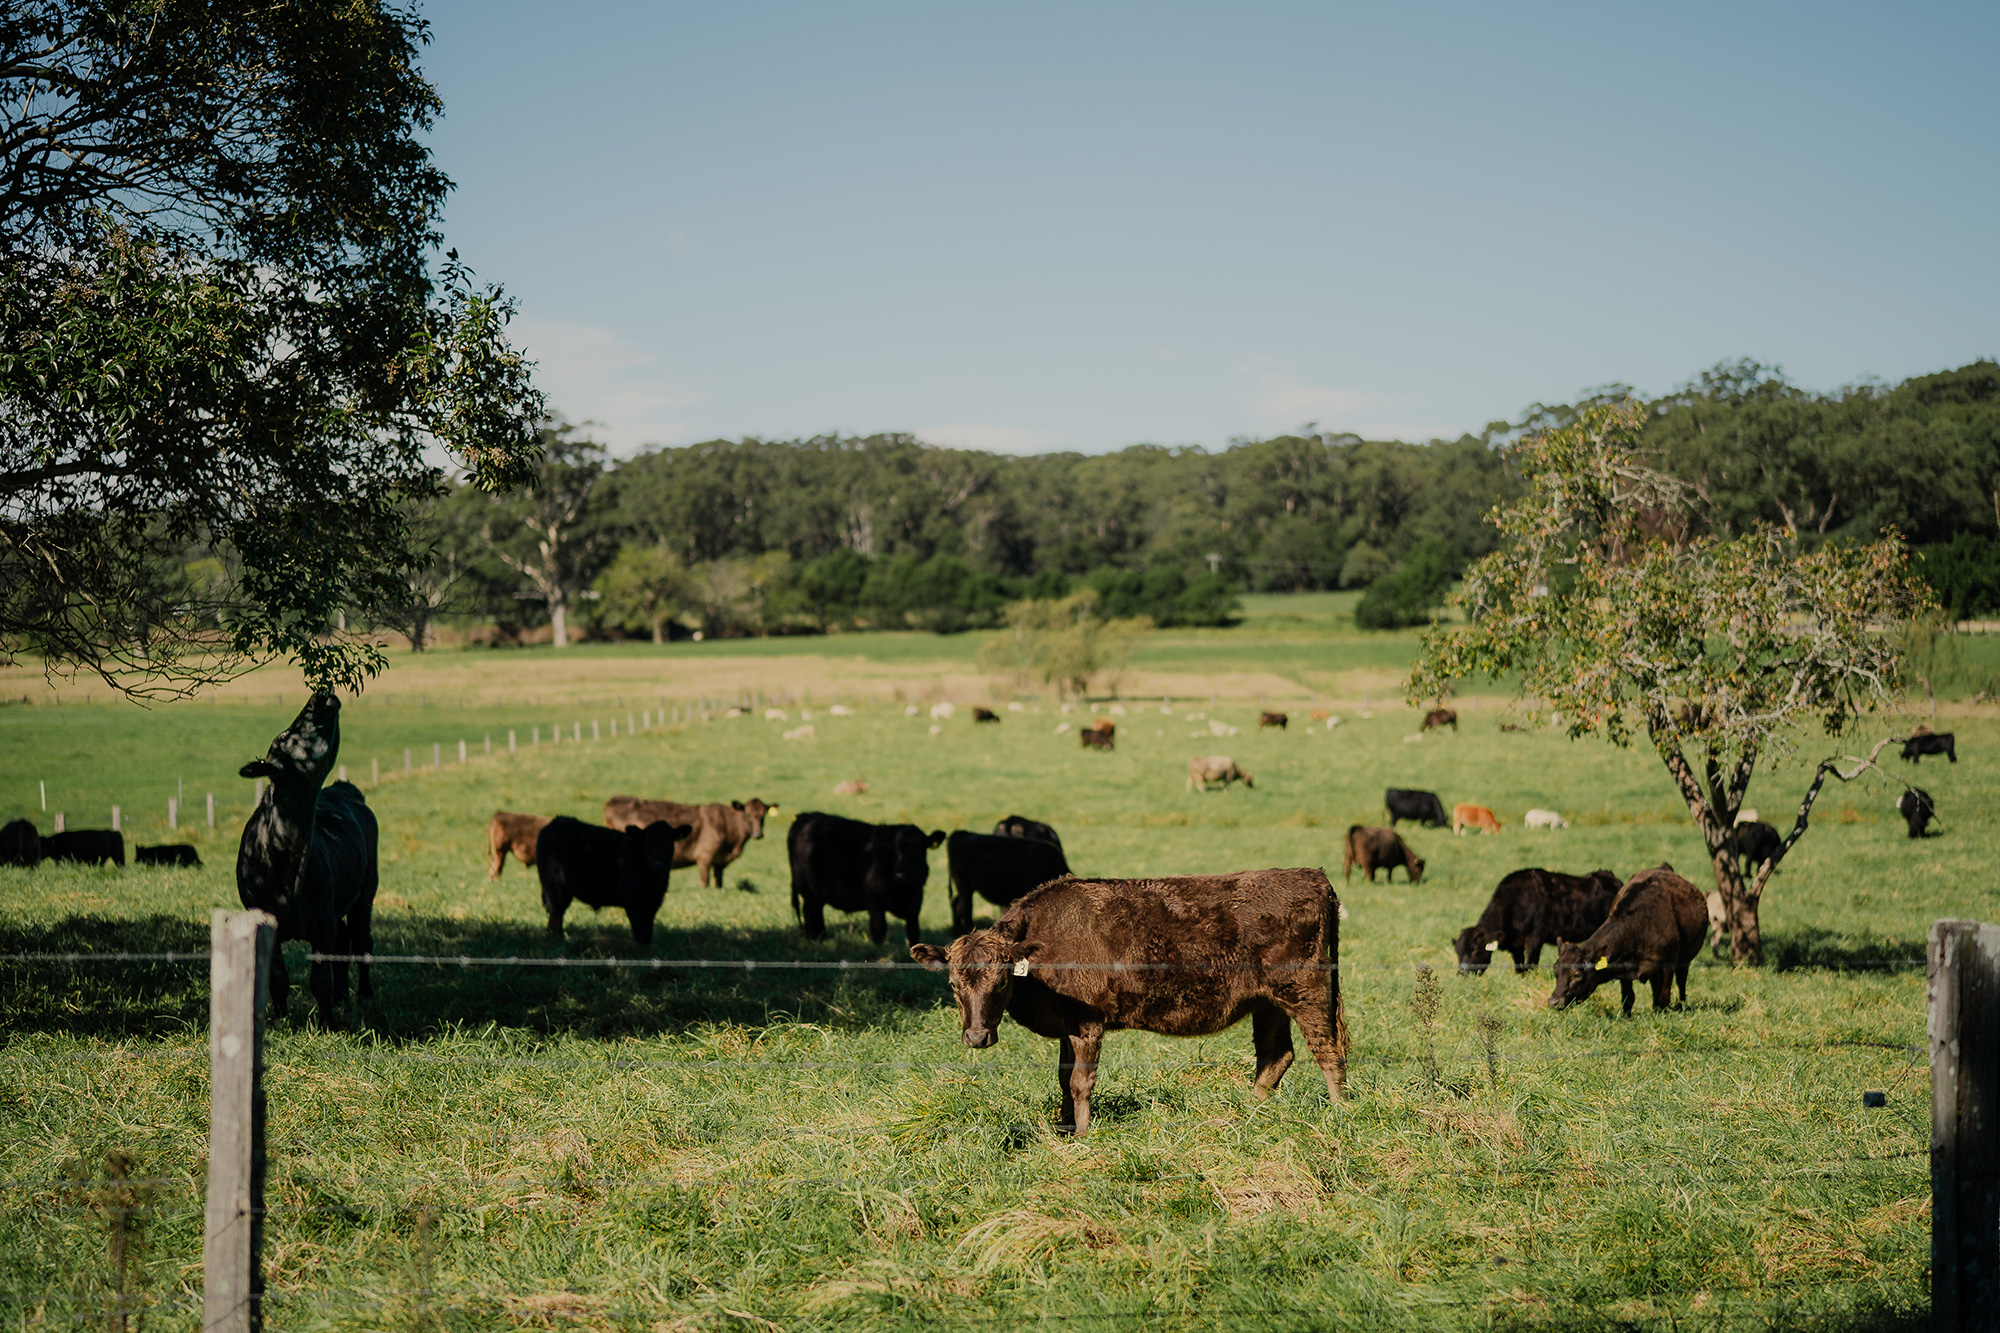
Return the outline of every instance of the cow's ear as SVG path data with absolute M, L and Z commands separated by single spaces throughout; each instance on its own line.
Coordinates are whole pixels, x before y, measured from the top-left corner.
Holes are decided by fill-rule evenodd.
M 686 840 L 695 832 L 693 825 L 676 825 L 671 831 L 672 837 L 675 842 Z
M 279 771 L 265 759 L 258 759 L 245 764 L 239 769 L 239 776 L 245 778 L 276 777 Z
M 742 811 L 746 809 L 744 802 L 740 800 L 736 800 L 731 802 L 732 807 L 738 811 Z
M 946 840 L 947 834 L 942 830 L 934 830 L 928 836 L 926 845 L 930 848 L 936 848 Z
M 944 949 L 932 944 L 918 944 L 911 947 L 911 957 L 927 970 L 936 971 L 946 970 L 948 966 L 948 955 Z
M 1040 951 L 1042 943 L 1035 941 L 1015 943 L 1011 951 L 1011 956 L 1014 961 L 1019 962 L 1027 961 Z

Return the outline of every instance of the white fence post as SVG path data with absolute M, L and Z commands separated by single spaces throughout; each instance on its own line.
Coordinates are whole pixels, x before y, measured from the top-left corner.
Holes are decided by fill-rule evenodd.
M 1928 946 L 1928 1029 L 1932 1077 L 1932 1327 L 1935 1333 L 1960 1333 L 1993 1328 L 2000 1305 L 2000 926 L 1965 920 L 1940 920 L 1933 923 Z
M 260 911 L 233 912 L 217 908 L 211 918 L 211 1105 L 204 1254 L 203 1333 L 257 1333 L 262 1327 L 263 1286 L 260 1259 L 264 1206 L 264 1098 L 261 1084 L 263 1028 L 276 919 Z
M 212 792 L 206 795 L 207 821 L 207 826 L 212 829 L 215 825 L 214 797 Z
M 111 808 L 111 819 L 112 831 L 117 832 L 122 831 L 122 826 L 121 811 L 118 805 L 114 804 Z
M 179 803 L 177 798 L 168 798 L 168 822 L 170 830 L 178 830 L 178 807 Z

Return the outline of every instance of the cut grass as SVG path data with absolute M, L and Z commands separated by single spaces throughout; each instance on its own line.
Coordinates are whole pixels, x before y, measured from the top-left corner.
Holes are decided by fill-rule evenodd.
M 1493 806 L 1509 826 L 1499 838 L 1405 833 L 1431 866 L 1422 885 L 1347 883 L 1342 982 L 1355 1040 L 1349 1099 L 1335 1106 L 1308 1064 L 1267 1104 L 1248 1097 L 1249 1032 L 1183 1041 L 1125 1032 L 1108 1041 L 1093 1134 L 1079 1144 L 1056 1136 L 1055 1048 L 1009 1024 L 993 1051 L 965 1051 L 942 982 L 922 972 L 382 966 L 351 1031 L 279 1024 L 270 1034 L 268 1270 L 275 1327 L 612 1328 L 966 1326 L 1059 1321 L 1061 1326 L 1783 1327 L 1923 1323 L 1928 1246 L 1922 939 L 1935 916 L 2000 916 L 1985 862 L 1995 790 L 1982 765 L 1993 724 L 1960 719 L 1962 764 L 1922 768 L 1948 835 L 1910 844 L 1880 783 L 1833 790 L 1772 888 L 1764 915 L 1774 965 L 1756 973 L 1701 965 L 1684 1011 L 1619 1018 L 1614 990 L 1564 1014 L 1543 1008 L 1550 974 L 1452 976 L 1449 941 L 1504 873 L 1525 864 L 1626 873 L 1669 859 L 1701 883 L 1702 850 L 1651 755 L 1494 730 L 1492 713 L 1411 746 L 1415 714 L 1387 707 L 1327 734 L 1255 732 L 1255 702 L 1127 712 L 1115 754 L 1082 752 L 1051 709 L 980 728 L 874 705 L 845 720 L 816 711 L 817 741 L 783 743 L 782 724 L 753 717 L 483 760 L 370 790 L 383 829 L 379 953 L 635 958 L 622 915 L 573 909 L 566 943 L 546 939 L 532 871 L 484 880 L 483 820 L 496 806 L 592 818 L 614 789 L 693 798 L 765 797 L 784 806 L 719 891 L 680 873 L 659 920 L 658 958 L 868 960 L 883 956 L 847 918 L 817 947 L 799 938 L 787 901 L 782 831 L 798 809 L 975 829 L 1014 812 L 1055 822 L 1080 872 L 1133 876 L 1336 862 L 1348 822 L 1379 822 L 1382 786 L 1428 787 Z M 206 979 L 198 966 L 136 962 L 0 967 L 0 1311 L 19 1327 L 105 1318 L 111 1281 L 106 1157 L 123 1151 L 144 1184 L 130 1278 L 156 1328 L 195 1326 L 206 1102 Z M 0 870 L 0 952 L 204 950 L 209 908 L 234 905 L 232 834 L 217 832 L 200 871 Z M 19 709 L 3 715 L 11 771 L 69 763 L 57 748 L 181 746 L 225 771 L 258 752 L 291 712 L 194 704 L 157 710 Z M 1255 790 L 1185 794 L 1185 757 L 1221 750 L 1257 774 Z M 1429 1038 L 1410 1010 L 1418 964 L 1440 969 L 1441 1011 Z M 1760 777 L 1752 802 L 1784 810 L 1805 782 L 1799 767 Z M 1529 836 L 1518 825 L 1530 805 L 1563 810 L 1571 829 Z M 947 918 L 939 852 L 924 917 L 934 939 Z M 1477 1022 L 1498 1019 L 1496 1080 Z M 1320 647 L 1331 671 L 1352 661 L 1332 634 Z M 375 723 L 350 709 L 349 756 Z M 828 794 L 851 775 L 872 783 L 861 799 Z M 1211 712 L 1242 729 L 1220 740 L 1206 731 Z M 1861 1109 L 1868 1088 L 1888 1090 L 1887 1110 Z

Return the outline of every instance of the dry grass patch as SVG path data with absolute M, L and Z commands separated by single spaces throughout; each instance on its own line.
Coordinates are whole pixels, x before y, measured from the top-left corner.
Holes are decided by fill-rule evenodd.
M 1320 1179 L 1289 1159 L 1264 1158 L 1258 1162 L 1250 1174 L 1231 1180 L 1210 1182 L 1219 1202 L 1232 1219 L 1238 1221 L 1276 1211 L 1298 1214 L 1318 1211 L 1323 1206 L 1324 1192 Z
M 1036 1258 L 1079 1245 L 1094 1249 L 1105 1249 L 1120 1243 L 1117 1230 L 1074 1209 L 1060 1216 L 1026 1209 L 1013 1209 L 992 1216 L 970 1227 L 953 1249 L 953 1257 L 978 1274 L 1023 1266 Z

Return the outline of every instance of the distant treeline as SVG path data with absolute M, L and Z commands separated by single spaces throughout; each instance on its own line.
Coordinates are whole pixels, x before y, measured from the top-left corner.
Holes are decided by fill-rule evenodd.
M 543 486 L 532 494 L 498 499 L 461 487 L 431 513 L 439 561 L 413 583 L 411 629 L 439 616 L 487 622 L 504 638 L 559 619 L 570 634 L 811 632 L 855 626 L 957 629 L 995 624 L 1008 600 L 1096 588 L 1106 615 L 1149 615 L 1159 624 L 1226 624 L 1239 591 L 1367 587 L 1361 619 L 1384 626 L 1423 620 L 1457 571 L 1495 541 L 1485 513 L 1519 489 L 1502 446 L 1573 415 L 1580 404 L 1544 405 L 1456 440 L 1414 444 L 1311 431 L 1233 443 L 1222 451 L 1141 445 L 1099 456 L 1063 453 L 1016 457 L 928 446 L 905 434 L 711 442 L 652 451 L 616 464 L 572 427 L 551 428 Z M 1726 362 L 1647 406 L 1662 466 L 1689 482 L 1717 531 L 1761 520 L 1793 526 L 1808 541 L 1867 536 L 1894 525 L 1918 548 L 1960 616 L 2000 608 L 2000 365 L 1988 361 L 1890 386 L 1859 385 L 1821 394 L 1796 387 L 1767 365 Z M 1585 400 L 1631 396 L 1614 384 Z

